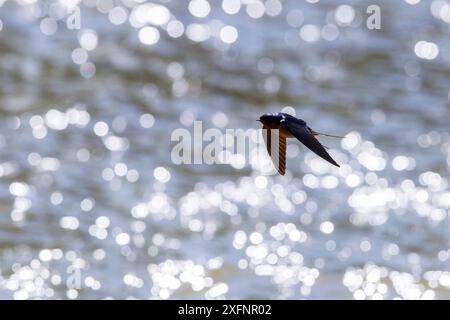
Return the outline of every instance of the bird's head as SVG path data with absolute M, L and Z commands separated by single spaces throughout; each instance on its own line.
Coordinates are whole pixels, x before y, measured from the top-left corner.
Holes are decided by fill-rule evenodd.
M 278 124 L 282 118 L 281 114 L 279 113 L 267 113 L 260 116 L 260 118 L 256 121 L 259 121 L 264 124 Z

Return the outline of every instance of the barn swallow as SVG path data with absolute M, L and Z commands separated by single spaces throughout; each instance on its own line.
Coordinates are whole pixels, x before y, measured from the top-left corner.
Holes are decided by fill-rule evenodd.
M 315 137 L 316 136 L 321 135 L 338 138 L 343 138 L 343 137 L 320 133 L 315 131 L 309 127 L 305 121 L 285 113 L 277 112 L 279 113 L 267 113 L 262 115 L 257 121 L 260 121 L 263 125 L 263 136 L 269 154 L 279 174 L 284 175 L 286 168 L 286 156 L 287 138 L 295 138 L 297 139 L 308 148 L 322 158 L 335 166 L 340 167 L 336 162 L 329 154 L 324 147 Z

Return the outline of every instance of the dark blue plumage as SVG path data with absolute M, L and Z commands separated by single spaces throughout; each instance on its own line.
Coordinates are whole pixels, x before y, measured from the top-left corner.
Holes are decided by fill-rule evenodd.
M 277 112 L 279 113 L 267 113 L 262 115 L 259 120 L 263 125 L 263 129 L 266 129 L 270 134 L 266 135 L 266 143 L 268 151 L 274 161 L 274 153 L 271 146 L 273 138 L 269 138 L 273 135 L 274 130 L 279 136 L 279 140 L 280 140 L 278 153 L 276 156 L 277 167 L 280 174 L 284 175 L 285 171 L 285 161 L 286 145 L 285 140 L 288 138 L 296 138 L 312 151 L 325 160 L 339 168 L 339 166 L 322 145 L 315 137 L 317 135 L 326 135 L 317 132 L 311 129 L 304 120 L 295 117 L 285 113 Z

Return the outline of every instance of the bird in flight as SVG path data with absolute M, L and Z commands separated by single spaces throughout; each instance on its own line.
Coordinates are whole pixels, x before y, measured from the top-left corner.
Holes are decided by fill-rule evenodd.
M 338 138 L 343 138 L 343 137 L 320 133 L 311 129 L 304 120 L 295 117 L 286 113 L 277 112 L 279 113 L 267 113 L 262 115 L 257 121 L 260 121 L 263 125 L 263 137 L 269 154 L 279 174 L 284 176 L 286 168 L 286 156 L 287 138 L 295 138 L 297 139 L 308 148 L 322 158 L 335 166 L 340 167 L 338 163 L 331 157 L 324 147 L 315 137 L 316 136 L 321 135 Z

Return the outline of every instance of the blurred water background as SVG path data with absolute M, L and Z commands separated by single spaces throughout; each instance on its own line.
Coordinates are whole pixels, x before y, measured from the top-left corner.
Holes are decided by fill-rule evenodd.
M 448 177 L 450 165 L 449 102 L 450 78 L 450 4 L 445 1 L 223 0 L 161 1 L 103 0 L 0 0 L 0 299 L 93 299 L 105 298 L 174 299 L 178 298 L 317 299 L 450 299 L 450 190 Z M 315 130 L 346 136 L 344 140 L 321 138 L 342 168 L 334 168 L 298 143 L 290 140 L 287 176 L 263 176 L 239 158 L 231 164 L 201 165 L 176 165 L 171 162 L 171 132 L 177 128 L 191 129 L 194 120 L 202 120 L 205 128 L 258 128 L 257 119 L 261 113 L 284 109 L 308 121 Z M 368 30 L 366 23 L 368 6 L 377 5 L 381 10 L 381 30 Z M 66 23 L 78 12 L 66 8 L 75 5 L 80 9 L 81 29 L 69 30 Z

